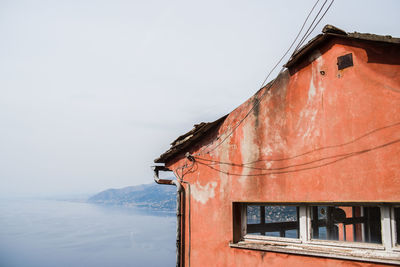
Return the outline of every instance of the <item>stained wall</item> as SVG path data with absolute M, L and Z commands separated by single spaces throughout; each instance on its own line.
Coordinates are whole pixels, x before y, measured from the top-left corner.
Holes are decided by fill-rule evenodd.
M 229 243 L 232 239 L 232 202 L 396 202 L 400 202 L 400 54 L 398 47 L 380 45 L 376 43 L 353 40 L 332 39 L 316 49 L 297 65 L 279 76 L 270 90 L 263 89 L 232 112 L 218 129 L 204 138 L 198 145 L 188 152 L 196 156 L 193 164 L 182 155 L 165 164 L 191 185 L 189 194 L 187 184 L 183 184 L 186 189 L 185 224 L 185 262 L 188 263 L 189 243 L 189 224 L 191 237 L 190 248 L 190 266 L 378 266 L 374 264 L 352 261 L 230 248 Z M 354 66 L 338 70 L 337 57 L 352 53 Z M 261 102 L 224 142 L 219 144 L 255 104 Z M 190 225 L 188 218 L 190 196 Z M 222 134 L 219 140 L 213 139 Z

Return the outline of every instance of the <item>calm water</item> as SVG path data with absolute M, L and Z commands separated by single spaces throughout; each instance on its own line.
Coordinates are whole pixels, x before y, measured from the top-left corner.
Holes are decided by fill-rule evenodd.
M 0 200 L 0 267 L 24 266 L 35 267 L 74 266 L 95 267 L 144 266 L 175 266 L 175 215 L 170 213 L 152 212 L 129 208 L 107 207 L 75 202 L 42 200 Z

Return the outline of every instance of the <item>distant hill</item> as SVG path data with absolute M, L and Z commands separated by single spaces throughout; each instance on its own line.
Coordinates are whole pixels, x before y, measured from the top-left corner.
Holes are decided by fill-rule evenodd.
M 159 185 L 155 183 L 150 184 L 146 184 L 135 186 L 131 186 L 119 189 L 108 189 L 90 197 L 87 202 L 91 203 L 113 205 L 132 206 L 149 208 L 159 210 L 174 210 L 176 206 L 176 187 L 167 185 Z

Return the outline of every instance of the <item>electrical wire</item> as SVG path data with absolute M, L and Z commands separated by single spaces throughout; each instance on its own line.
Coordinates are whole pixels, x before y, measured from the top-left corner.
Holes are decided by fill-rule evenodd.
M 310 32 L 310 29 L 313 27 L 314 23 L 317 19 L 319 15 L 322 11 L 328 0 L 325 0 L 325 1 L 320 8 L 318 12 L 309 26 L 307 30 L 304 34 L 302 38 L 299 42 L 295 49 L 294 50 L 293 54 L 297 52 L 300 47 L 302 46 L 305 41 L 307 37 Z
M 318 4 L 320 0 L 317 0 L 308 14 L 296 36 L 284 54 L 274 66 L 263 81 L 259 90 L 265 89 L 261 96 L 256 99 L 252 106 L 244 116 L 235 125 L 229 132 L 229 128 L 222 133 L 207 145 L 202 148 L 199 152 L 192 156 L 199 156 L 203 154 L 208 154 L 216 149 L 226 141 L 236 130 L 251 113 L 260 103 L 273 86 L 277 80 L 277 78 L 273 80 L 268 84 L 264 86 L 264 85 L 272 73 L 277 67 L 280 63 L 287 55 L 293 46 L 296 42 L 308 21 L 315 8 Z M 316 24 L 313 23 L 317 20 L 319 15 L 322 11 L 328 0 L 325 0 L 311 23 L 296 47 L 292 55 L 292 56 L 308 37 L 319 23 L 325 15 L 330 8 L 334 1 L 332 0 L 327 8 L 323 14 L 318 20 Z M 218 140 L 222 140 L 212 148 L 207 151 L 206 150 Z M 188 167 L 186 164 L 177 168 L 182 168 L 182 179 L 183 177 L 183 170 Z M 285 67 L 282 67 L 277 76 L 278 78 L 283 71 L 284 71 Z M 232 119 L 234 121 L 238 116 Z M 227 135 L 224 137 L 222 136 Z
M 332 5 L 334 1 L 335 0 L 332 0 L 327 8 L 323 14 L 319 19 L 312 29 L 311 30 L 305 37 L 303 41 L 302 41 L 300 45 L 297 49 L 296 48 L 294 53 L 297 52 L 297 51 L 302 44 L 303 46 L 303 44 L 308 38 L 312 33 L 323 18 Z
M 265 172 L 247 174 L 237 173 L 225 171 L 215 167 L 211 164 L 209 164 L 196 160 L 196 163 L 207 167 L 211 169 L 227 175 L 234 176 L 252 177 L 257 176 L 263 176 L 268 175 L 289 173 L 298 172 L 312 169 L 333 164 L 351 157 L 367 153 L 374 150 L 383 148 L 398 143 L 400 143 L 400 139 L 396 139 L 387 143 L 385 143 L 375 147 L 372 147 L 357 151 L 330 156 L 325 158 L 319 159 L 306 163 L 278 168 L 269 168 L 261 169 Z M 334 159 L 334 160 L 314 166 L 309 166 L 297 169 L 289 170 L 284 170 L 292 167 L 309 165 L 313 163 L 323 161 L 329 159 Z M 231 163 L 225 163 L 232 166 L 238 166 Z
M 193 156 L 194 159 L 201 161 L 211 162 L 210 165 L 214 165 L 218 164 L 225 165 L 229 165 L 237 167 L 242 167 L 252 169 L 257 169 L 264 170 L 264 168 L 253 167 L 247 165 L 252 165 L 261 162 L 265 161 L 270 162 L 279 162 L 291 160 L 313 153 L 317 152 L 346 146 L 356 142 L 366 137 L 379 132 L 392 128 L 399 127 L 400 125 L 400 121 L 392 124 L 372 130 L 366 133 L 348 141 L 340 144 L 330 145 L 318 148 L 311 150 L 295 155 L 282 158 L 271 158 L 261 159 L 245 163 L 240 163 L 224 162 L 218 161 L 211 159 L 202 158 L 197 156 Z
M 400 126 L 400 121 L 392 124 L 381 127 L 370 131 L 366 133 L 344 143 L 322 147 L 317 148 L 306 152 L 295 155 L 282 158 L 276 158 L 260 159 L 255 161 L 244 163 L 223 162 L 212 159 L 203 158 L 195 156 L 193 158 L 198 162 L 203 163 L 210 166 L 219 165 L 228 165 L 234 167 L 240 167 L 254 170 L 267 171 L 274 171 L 286 169 L 308 165 L 321 161 L 334 158 L 347 156 L 353 153 L 359 153 L 357 152 L 345 153 L 314 160 L 308 162 L 291 165 L 286 166 L 277 168 L 267 168 L 248 166 L 265 161 L 268 162 L 282 162 L 292 160 L 312 153 L 346 146 L 356 142 L 371 135 L 388 129 L 393 128 Z M 367 150 L 370 151 L 371 149 Z
M 255 102 L 250 109 L 244 116 L 241 120 L 238 121 L 232 129 L 228 133 L 228 129 L 221 134 L 212 141 L 209 144 L 202 148 L 200 152 L 193 154 L 198 156 L 204 154 L 204 153 L 208 154 L 224 143 L 236 130 L 251 113 L 259 104 L 275 83 L 277 79 L 275 79 L 268 84 L 264 87 L 265 82 L 267 81 L 269 77 L 276 68 L 289 52 L 297 40 L 304 28 L 310 16 L 320 0 L 317 0 L 316 2 L 308 14 L 302 26 L 297 35 L 289 47 L 284 54 L 274 66 L 262 83 L 260 90 L 265 88 L 263 93 Z M 302 42 L 304 42 L 307 38 L 312 32 L 325 15 L 330 8 L 334 1 L 332 0 L 330 4 L 323 14 L 314 26 L 313 25 L 316 20 L 327 2 L 327 0 L 325 0 L 324 4 L 322 5 L 317 14 L 314 18 L 308 29 L 301 39 L 294 52 L 295 53 L 297 48 L 301 46 Z M 217 145 L 212 148 L 205 152 L 205 151 L 209 146 L 213 145 L 215 141 L 222 139 Z M 283 71 L 284 71 L 285 67 L 282 67 L 277 76 L 278 78 Z M 226 134 L 224 138 L 221 137 Z M 311 31 L 309 30 L 313 27 Z
M 296 36 L 294 40 L 291 44 L 290 46 L 284 54 L 279 60 L 276 64 L 268 74 L 262 83 L 260 87 L 261 88 L 263 88 L 264 84 L 265 84 L 269 77 L 279 64 L 285 57 L 293 46 L 297 40 L 304 28 L 304 27 L 310 16 L 320 0 L 317 0 L 316 2 L 309 13 L 308 14 Z

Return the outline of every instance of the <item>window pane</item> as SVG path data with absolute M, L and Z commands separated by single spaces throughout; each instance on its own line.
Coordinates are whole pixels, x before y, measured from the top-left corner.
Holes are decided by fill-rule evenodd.
M 400 243 L 400 207 L 396 207 L 395 209 L 394 207 L 394 212 L 395 228 L 396 244 L 399 245 Z
M 260 206 L 250 205 L 248 205 L 247 208 L 247 224 L 256 224 L 260 223 Z
M 250 234 L 279 237 L 298 238 L 299 234 L 298 211 L 298 207 L 294 206 L 275 206 L 253 205 L 248 205 L 247 208 L 247 233 Z
M 355 242 L 382 243 L 381 236 L 381 222 L 380 207 L 347 206 L 311 206 L 312 239 L 333 240 Z

